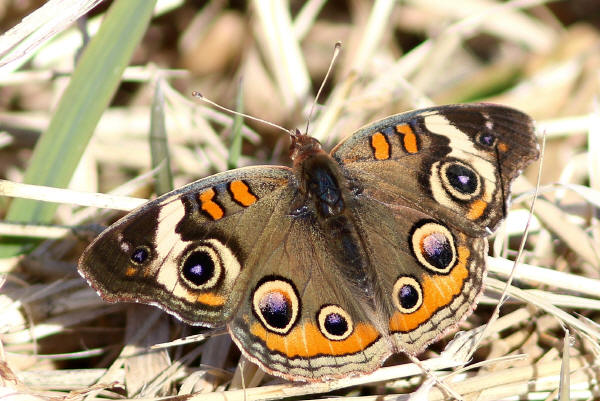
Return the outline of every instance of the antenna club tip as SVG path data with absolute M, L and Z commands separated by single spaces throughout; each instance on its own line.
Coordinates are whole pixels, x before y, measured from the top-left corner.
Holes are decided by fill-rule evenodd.
M 342 47 L 342 43 L 341 41 L 337 41 L 335 44 L 335 49 L 340 49 Z
M 193 91 L 192 94 L 193 97 L 201 98 L 205 98 L 204 97 L 201 93 L 197 91 Z

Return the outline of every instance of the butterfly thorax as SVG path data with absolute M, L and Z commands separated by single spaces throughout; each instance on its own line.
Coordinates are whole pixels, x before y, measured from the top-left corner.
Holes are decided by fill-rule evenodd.
M 346 208 L 343 191 L 345 180 L 341 173 L 339 165 L 330 155 L 323 151 L 319 141 L 305 134 L 297 134 L 293 138 L 290 150 L 290 155 L 294 162 L 294 172 L 300 192 L 303 195 L 305 202 L 312 202 L 319 219 L 323 220 L 342 215 Z
M 342 215 L 345 208 L 345 204 L 340 183 L 340 175 L 337 167 L 331 157 L 323 152 L 307 157 L 301 165 L 301 174 L 300 181 L 305 192 L 314 203 L 316 211 L 322 219 L 326 219 Z

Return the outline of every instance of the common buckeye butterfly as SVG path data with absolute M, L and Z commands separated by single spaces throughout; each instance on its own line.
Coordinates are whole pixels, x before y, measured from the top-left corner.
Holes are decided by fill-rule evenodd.
M 81 273 L 105 300 L 152 303 L 190 324 L 212 327 L 225 325 L 245 356 L 268 372 L 292 380 L 317 381 L 370 372 L 378 368 L 389 355 L 400 352 L 415 355 L 453 328 L 474 309 L 486 269 L 487 236 L 506 215 L 511 183 L 522 170 L 539 156 L 532 120 L 521 112 L 498 104 L 469 104 L 434 107 L 391 116 L 363 127 L 327 154 L 316 139 L 300 133 L 293 134 L 291 148 L 293 167 L 259 166 L 236 169 L 204 178 L 149 202 L 110 226 L 85 250 L 78 265 Z

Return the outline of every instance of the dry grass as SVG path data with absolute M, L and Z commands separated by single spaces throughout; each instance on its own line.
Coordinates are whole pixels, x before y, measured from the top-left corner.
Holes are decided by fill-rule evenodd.
M 29 255 L 4 259 L 0 265 L 0 396 L 52 399 L 154 399 L 171 394 L 206 400 L 299 399 L 351 396 L 364 400 L 407 398 L 411 392 L 416 399 L 445 399 L 446 395 L 416 366 L 399 357 L 372 375 L 317 385 L 290 384 L 266 375 L 241 357 L 227 334 L 191 328 L 148 306 L 103 303 L 76 273 L 77 259 L 94 230 L 88 223 L 110 223 L 116 215 L 96 207 L 127 210 L 140 201 L 129 196 L 149 197 L 152 180 L 148 132 L 155 85 L 160 82 L 175 186 L 228 168 L 232 117 L 198 103 L 190 94 L 194 89 L 225 106 L 235 107 L 240 77 L 245 112 L 288 127 L 305 126 L 306 112 L 329 63 L 335 41 L 343 41 L 343 53 L 311 125 L 311 132 L 329 147 L 362 125 L 377 118 L 426 105 L 478 100 L 508 104 L 534 116 L 540 133 L 547 136 L 539 193 L 525 248 L 511 286 L 506 287 L 528 215 L 539 165 L 534 165 L 515 183 L 513 211 L 493 239 L 485 297 L 453 341 L 434 345 L 419 358 L 465 400 L 530 399 L 599 399 L 600 234 L 597 217 L 600 204 L 600 120 L 597 103 L 600 92 L 600 5 L 592 1 L 559 2 L 470 0 L 355 1 L 293 2 L 291 15 L 286 2 L 255 2 L 236 8 L 216 0 L 200 8 L 179 1 L 163 2 L 122 81 L 111 107 L 106 110 L 70 184 L 72 190 L 115 194 L 110 198 L 3 184 L 0 191 L 8 196 L 50 200 L 61 204 L 52 227 L 0 223 L 0 233 L 44 238 Z M 78 47 L 80 33 L 72 27 L 45 41 L 69 21 L 68 16 L 59 24 L 39 23 L 48 29 L 22 51 L 21 69 L 0 70 L 0 178 L 21 183 L 35 140 L 45 130 L 68 79 Z M 242 129 L 244 150 L 237 164 L 287 163 L 287 138 L 271 128 L 252 123 Z M 8 29 L 28 13 L 27 2 L 7 0 L 0 8 L 0 26 Z M 199 332 L 201 341 L 155 349 L 149 347 Z M 489 320 L 503 290 L 509 295 L 497 320 Z M 85 22 L 94 33 L 103 8 Z M 0 214 L 4 217 L 9 203 L 6 197 L 0 198 Z M 0 52 L 7 42 L 0 38 Z

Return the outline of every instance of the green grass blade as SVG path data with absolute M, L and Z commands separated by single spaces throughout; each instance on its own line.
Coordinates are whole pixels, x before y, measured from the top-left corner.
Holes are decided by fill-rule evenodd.
M 151 115 L 150 138 L 150 146 L 152 165 L 153 170 L 159 166 L 155 181 L 155 190 L 158 195 L 171 191 L 173 188 L 173 182 L 171 170 L 165 121 L 165 101 L 163 87 L 164 82 L 162 78 L 155 79 L 155 90 L 153 100 Z
M 108 105 L 118 86 L 123 72 L 130 60 L 133 52 L 143 36 L 151 18 L 155 3 L 151 0 L 117 0 L 112 5 L 99 31 L 86 48 L 59 103 L 48 128 L 37 143 L 24 179 L 25 183 L 43 185 L 63 188 L 67 186 L 102 114 Z M 14 199 L 5 220 L 20 222 L 47 223 L 51 221 L 57 208 L 56 204 L 20 199 Z M 24 251 L 27 242 L 3 238 L 0 245 L 0 257 L 13 256 Z

